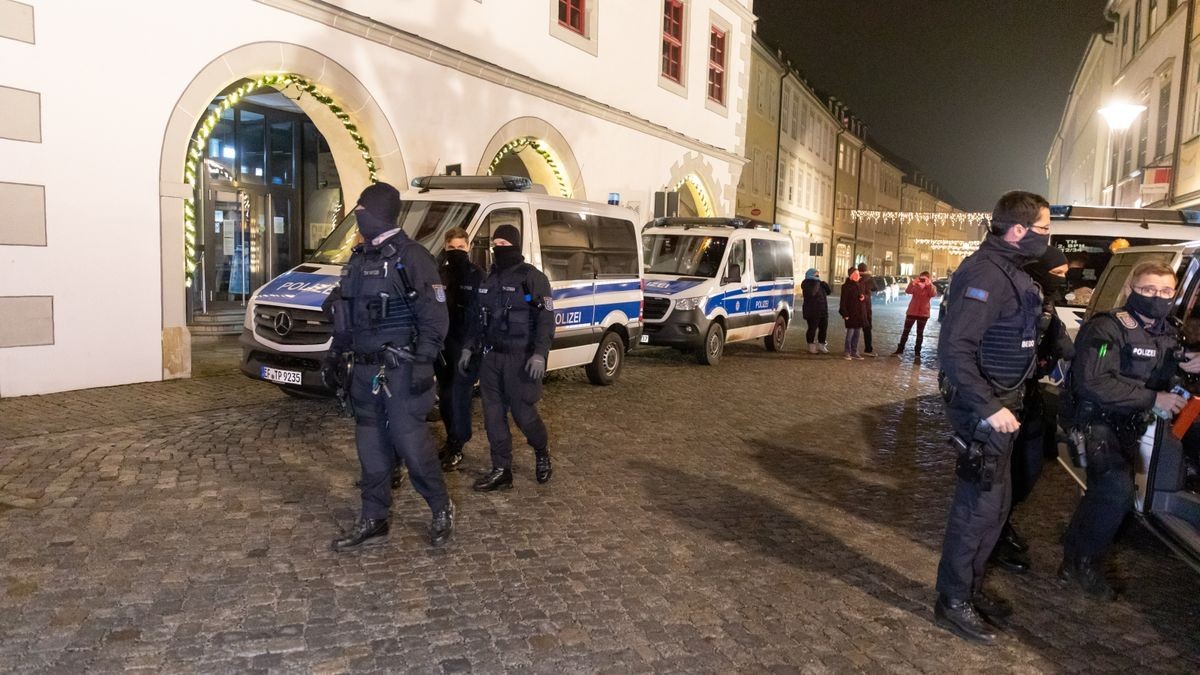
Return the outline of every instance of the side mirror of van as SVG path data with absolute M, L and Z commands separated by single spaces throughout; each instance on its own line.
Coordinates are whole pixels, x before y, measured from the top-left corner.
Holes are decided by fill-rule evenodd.
M 739 264 L 731 263 L 728 266 L 725 278 L 722 283 L 740 283 L 742 278 L 742 272 Z

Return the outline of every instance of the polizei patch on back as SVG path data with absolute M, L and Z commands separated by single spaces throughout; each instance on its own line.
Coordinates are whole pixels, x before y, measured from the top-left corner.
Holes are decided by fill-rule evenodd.
M 986 303 L 989 297 L 989 292 L 983 289 L 972 287 L 968 287 L 964 295 L 966 298 L 975 300 Z
M 1118 311 L 1114 313 L 1114 315 L 1126 329 L 1134 329 L 1138 327 L 1138 324 L 1136 320 L 1132 315 L 1125 311 Z

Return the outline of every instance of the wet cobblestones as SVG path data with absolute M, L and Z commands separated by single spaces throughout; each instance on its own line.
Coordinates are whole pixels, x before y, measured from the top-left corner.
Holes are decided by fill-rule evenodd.
M 950 490 L 952 465 L 936 390 L 932 338 L 923 366 L 888 358 L 855 362 L 804 353 L 803 332 L 793 328 L 784 354 L 768 354 L 759 344 L 733 345 L 719 368 L 704 368 L 669 350 L 639 350 L 615 387 L 592 388 L 580 372 L 552 374 L 543 404 L 556 461 L 554 481 L 543 487 L 533 482 L 533 453 L 521 448 L 515 458 L 516 488 L 509 493 L 478 495 L 468 485 L 487 460 L 482 429 L 467 449 L 467 470 L 448 478 L 461 515 L 453 543 L 441 550 L 426 546 L 427 509 L 409 487 L 398 494 L 390 544 L 358 554 L 332 554 L 327 544 L 355 515 L 353 428 L 328 402 L 294 400 L 219 366 L 198 379 L 0 401 L 0 672 L 285 672 L 1006 672 L 1195 671 L 1200 668 L 1200 580 L 1139 527 L 1129 527 L 1111 562 L 1127 593 L 1112 605 L 1088 601 L 1055 580 L 1060 535 L 1077 497 L 1062 472 L 1051 466 L 1018 519 L 1033 546 L 1034 571 L 1022 577 L 994 571 L 991 581 L 1018 609 L 997 647 L 972 647 L 932 625 L 933 579 Z M 896 307 L 878 310 L 876 350 L 890 353 L 901 318 Z

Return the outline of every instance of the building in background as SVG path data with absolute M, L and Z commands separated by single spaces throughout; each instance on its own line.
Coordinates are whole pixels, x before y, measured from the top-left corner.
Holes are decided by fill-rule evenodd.
M 753 17 L 750 0 L 671 0 L 615 4 L 578 0 L 383 2 L 379 0 L 213 0 L 200 9 L 147 0 L 83 3 L 0 0 L 0 223 L 0 396 L 12 396 L 189 376 L 191 335 L 231 324 L 240 331 L 242 305 L 258 284 L 299 262 L 363 188 L 376 178 L 400 186 L 423 174 L 509 172 L 525 174 L 554 194 L 598 201 L 618 201 L 646 221 L 657 191 L 679 191 L 681 206 L 705 216 L 732 213 L 743 163 Z

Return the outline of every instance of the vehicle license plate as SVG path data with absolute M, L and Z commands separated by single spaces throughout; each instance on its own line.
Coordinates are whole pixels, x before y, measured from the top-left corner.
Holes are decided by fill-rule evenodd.
M 263 366 L 261 369 L 261 378 L 268 381 L 283 384 L 302 385 L 302 373 L 299 371 L 281 370 Z
M 640 337 L 640 343 L 644 344 L 648 344 L 650 341 L 650 336 L 647 334 L 642 334 Z

